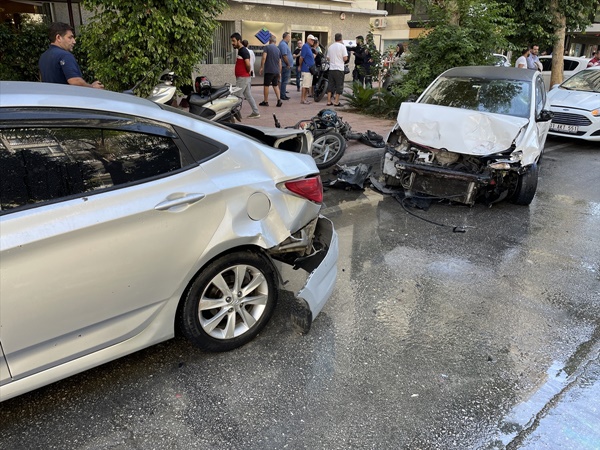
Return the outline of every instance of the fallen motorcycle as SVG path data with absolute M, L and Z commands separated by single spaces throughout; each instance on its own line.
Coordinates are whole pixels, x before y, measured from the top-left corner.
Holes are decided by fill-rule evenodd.
M 310 119 L 301 120 L 293 126 L 288 128 L 302 129 L 310 131 L 314 138 L 310 153 L 319 169 L 322 170 L 330 167 L 337 163 L 343 156 L 346 148 L 346 138 L 357 139 L 363 135 L 356 135 L 351 132 L 351 127 L 347 122 L 343 122 L 338 116 L 336 112 L 330 109 L 324 109 L 315 116 Z M 281 126 L 274 113 L 275 127 L 280 128 Z

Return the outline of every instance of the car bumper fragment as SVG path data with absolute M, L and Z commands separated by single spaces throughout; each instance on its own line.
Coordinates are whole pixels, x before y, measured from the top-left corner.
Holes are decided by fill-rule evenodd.
M 320 216 L 317 223 L 313 244 L 316 250 L 312 255 L 295 260 L 294 268 L 301 268 L 309 272 L 306 282 L 296 295 L 296 304 L 292 309 L 292 322 L 301 334 L 305 334 L 309 331 L 313 320 L 318 315 L 333 292 L 337 276 L 337 262 L 339 253 L 338 242 L 338 237 L 331 221 L 323 216 Z

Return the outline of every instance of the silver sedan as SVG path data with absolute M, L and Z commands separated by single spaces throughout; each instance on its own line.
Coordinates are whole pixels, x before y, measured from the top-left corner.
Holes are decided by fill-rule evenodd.
M 173 337 L 177 329 L 197 346 L 208 351 L 226 351 L 247 343 L 266 325 L 275 307 L 285 265 L 302 269 L 291 276 L 302 276 L 293 321 L 305 333 L 333 291 L 337 273 L 337 236 L 330 221 L 321 216 L 322 185 L 314 160 L 306 152 L 305 131 L 244 128 L 233 130 L 136 97 L 91 89 L 38 83 L 0 82 L 2 101 L 0 105 L 0 400 L 4 400 Z M 272 147 L 280 144 L 286 151 Z

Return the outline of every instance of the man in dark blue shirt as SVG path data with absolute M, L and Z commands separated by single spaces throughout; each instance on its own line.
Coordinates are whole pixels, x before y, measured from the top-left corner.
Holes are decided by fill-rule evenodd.
M 88 84 L 83 78 L 79 67 L 72 53 L 71 53 L 76 42 L 72 27 L 66 23 L 56 22 L 50 25 L 49 32 L 49 36 L 51 43 L 48 50 L 42 54 L 39 60 L 39 66 L 42 82 L 65 84 L 102 89 L 104 88 L 103 84 L 96 80 L 92 84 Z

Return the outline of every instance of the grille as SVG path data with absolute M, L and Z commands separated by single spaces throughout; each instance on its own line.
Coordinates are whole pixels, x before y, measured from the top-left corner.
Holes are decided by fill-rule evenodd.
M 558 112 L 554 112 L 554 116 L 552 120 L 553 123 L 569 125 L 584 126 L 589 126 L 592 122 L 586 117 L 582 115 L 578 114 Z

